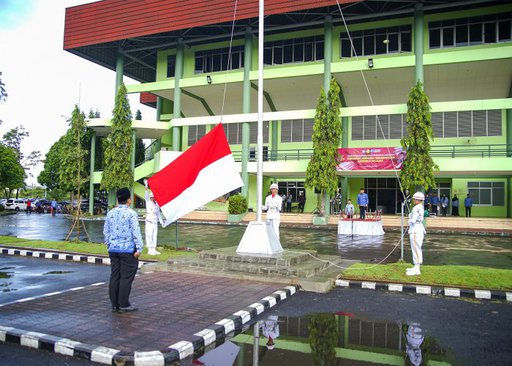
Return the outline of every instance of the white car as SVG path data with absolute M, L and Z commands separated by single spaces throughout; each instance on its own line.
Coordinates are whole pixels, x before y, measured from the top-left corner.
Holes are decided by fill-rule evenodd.
M 9 210 L 16 210 L 14 211 L 26 210 L 27 207 L 26 202 L 24 199 L 8 199 L 6 203 L 5 204 L 6 209 Z

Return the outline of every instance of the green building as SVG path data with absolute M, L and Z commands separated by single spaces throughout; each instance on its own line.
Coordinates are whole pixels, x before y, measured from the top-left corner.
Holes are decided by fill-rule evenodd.
M 419 79 L 431 101 L 434 136 L 431 153 L 440 170 L 436 173 L 436 194 L 458 195 L 462 214 L 464 197 L 469 193 L 473 201 L 473 217 L 512 217 L 512 4 L 508 1 L 353 1 L 349 0 L 293 1 L 266 0 L 265 4 L 263 154 L 263 196 L 271 182 L 278 182 L 280 194 L 290 191 L 296 201 L 300 190 L 306 191 L 306 212 L 314 211 L 317 204 L 315 191 L 304 188 L 305 171 L 312 152 L 311 138 L 316 104 L 321 89 L 334 77 L 341 85 L 343 137 L 340 148 L 398 147 L 406 127 L 407 95 Z M 143 198 L 144 189 L 140 181 L 164 167 L 177 152 L 185 150 L 221 121 L 246 186 L 242 189 L 253 209 L 256 204 L 256 171 L 258 48 L 258 1 L 129 1 L 106 0 L 67 8 L 63 49 L 117 72 L 116 87 L 125 75 L 139 82 L 127 86 L 128 93 L 140 93 L 141 101 L 155 108 L 155 118 L 132 122 L 136 137 L 155 140 L 146 152 L 146 161 L 135 168 L 134 193 Z M 370 210 L 381 209 L 386 215 L 399 212 L 401 194 L 395 170 L 338 171 L 343 204 L 347 198 L 355 199 L 360 187 L 365 187 L 370 199 Z M 96 137 L 90 146 L 93 150 L 102 145 L 96 142 L 109 131 L 109 120 L 94 119 L 88 122 Z M 91 193 L 101 180 L 101 165 L 93 160 L 91 176 Z

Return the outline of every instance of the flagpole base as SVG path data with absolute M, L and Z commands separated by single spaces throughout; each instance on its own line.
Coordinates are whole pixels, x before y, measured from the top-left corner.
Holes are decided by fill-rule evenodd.
M 265 222 L 251 221 L 248 226 L 236 250 L 237 255 L 262 256 L 279 256 L 284 252 L 280 242 L 271 226 Z

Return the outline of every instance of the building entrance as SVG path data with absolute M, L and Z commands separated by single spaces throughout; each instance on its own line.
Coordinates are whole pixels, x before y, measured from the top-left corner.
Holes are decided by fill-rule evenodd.
M 401 208 L 400 207 L 402 196 L 397 178 L 365 178 L 365 187 L 369 200 L 369 208 L 372 212 L 378 209 L 384 214 L 391 214 L 400 213 Z

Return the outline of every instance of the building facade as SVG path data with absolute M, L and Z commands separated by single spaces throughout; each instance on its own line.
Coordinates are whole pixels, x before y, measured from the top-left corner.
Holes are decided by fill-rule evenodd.
M 312 152 L 313 117 L 321 88 L 328 88 L 330 78 L 336 78 L 341 87 L 343 136 L 339 147 L 352 148 L 398 147 L 406 131 L 407 97 L 417 80 L 422 82 L 431 104 L 434 135 L 431 154 L 439 169 L 435 174 L 437 186 L 431 191 L 439 195 L 458 196 L 462 214 L 464 198 L 469 193 L 473 201 L 473 217 L 512 217 L 512 4 L 507 1 L 305 1 L 265 0 L 263 155 L 264 196 L 270 182 L 278 182 L 280 194 L 291 192 L 295 203 L 301 190 L 307 195 L 305 213 L 316 209 L 317 199 L 314 190 L 304 187 L 305 172 Z M 125 75 L 139 82 L 127 86 L 128 93 L 140 93 L 142 102 L 155 108 L 155 120 L 133 121 L 135 137 L 155 140 L 146 151 L 146 161 L 135 168 L 134 193 L 143 196 L 141 180 L 160 170 L 179 151 L 185 150 L 221 120 L 245 184 L 241 193 L 248 197 L 250 208 L 256 206 L 256 169 L 258 50 L 258 0 L 164 1 L 105 0 L 66 9 L 64 49 L 117 72 L 116 89 Z M 342 207 L 348 198 L 355 199 L 360 187 L 365 187 L 370 197 L 370 209 L 392 214 L 400 212 L 401 191 L 396 170 L 339 171 Z M 109 132 L 109 120 L 99 119 L 88 122 L 95 132 L 91 150 L 100 145 L 95 142 Z M 93 161 L 91 172 L 91 193 L 101 180 L 101 166 Z

